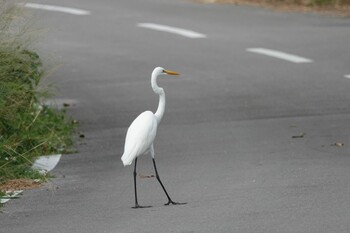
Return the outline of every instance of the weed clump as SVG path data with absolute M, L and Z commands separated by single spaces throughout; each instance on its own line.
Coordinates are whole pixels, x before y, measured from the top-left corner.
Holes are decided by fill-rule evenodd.
M 0 1 L 0 184 L 11 179 L 26 178 L 35 179 L 42 178 L 42 175 L 31 169 L 32 162 L 38 156 L 56 153 L 64 151 L 72 142 L 71 136 L 73 129 L 73 125 L 70 120 L 66 117 L 65 112 L 52 109 L 46 106 L 39 105 L 48 95 L 48 93 L 39 89 L 39 84 L 44 74 L 42 62 L 38 54 L 30 49 L 25 32 L 25 26 L 18 22 L 24 22 L 15 1 Z

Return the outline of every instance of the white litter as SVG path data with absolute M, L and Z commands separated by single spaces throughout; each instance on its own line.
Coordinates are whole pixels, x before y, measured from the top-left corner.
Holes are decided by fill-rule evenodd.
M 50 171 L 55 168 L 59 161 L 61 157 L 61 154 L 57 154 L 55 155 L 41 156 L 37 159 L 36 160 L 32 166 L 33 169 L 39 170 L 40 173 L 46 173 Z

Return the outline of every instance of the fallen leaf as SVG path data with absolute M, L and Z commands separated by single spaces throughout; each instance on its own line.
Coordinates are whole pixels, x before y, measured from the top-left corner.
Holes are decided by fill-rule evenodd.
M 303 132 L 298 135 L 295 135 L 291 137 L 293 138 L 302 138 L 307 134 Z
M 345 144 L 340 142 L 336 142 L 336 143 L 331 144 L 331 146 L 335 146 L 340 147 L 344 146 Z
M 139 174 L 139 178 L 143 179 L 144 178 L 152 178 L 156 176 L 152 175 L 145 175 Z

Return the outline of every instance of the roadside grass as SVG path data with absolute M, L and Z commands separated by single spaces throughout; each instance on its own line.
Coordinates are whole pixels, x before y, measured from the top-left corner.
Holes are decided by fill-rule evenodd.
M 204 3 L 216 3 L 227 4 L 248 5 L 262 7 L 278 10 L 286 11 L 317 12 L 332 14 L 342 16 L 350 16 L 350 0 L 195 0 L 193 1 Z
M 293 4 L 303 6 L 334 6 L 350 5 L 350 0 L 254 0 L 256 1 L 253 0 L 253 2 L 270 3 L 274 3 L 279 4 L 277 3 Z
M 66 116 L 65 110 L 56 110 L 49 107 L 41 105 L 51 94 L 40 85 L 40 81 L 45 75 L 41 60 L 37 53 L 30 49 L 31 41 L 31 33 L 28 29 L 25 17 L 17 6 L 17 1 L 7 0 L 9 1 L 0 1 L 0 185 L 10 180 L 22 178 L 46 180 L 49 177 L 31 169 L 31 166 L 35 158 L 39 156 L 60 153 L 64 153 L 73 142 L 72 137 L 74 129 L 74 125 L 70 118 Z M 4 194 L 4 190 L 0 190 L 0 199 Z

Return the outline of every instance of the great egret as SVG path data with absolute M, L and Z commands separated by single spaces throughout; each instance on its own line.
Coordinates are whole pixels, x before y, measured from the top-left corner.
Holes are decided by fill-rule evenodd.
M 154 169 L 155 169 L 156 177 L 167 197 L 169 201 L 164 205 L 170 205 L 187 204 L 172 201 L 161 180 L 158 173 L 154 156 L 154 150 L 153 143 L 156 136 L 157 128 L 163 116 L 165 108 L 165 93 L 163 89 L 157 85 L 157 79 L 159 75 L 179 75 L 179 73 L 173 71 L 167 70 L 161 67 L 157 67 L 152 71 L 151 84 L 152 88 L 155 93 L 159 95 L 159 102 L 158 107 L 156 112 L 146 111 L 140 114 L 132 123 L 128 129 L 125 142 L 124 152 L 121 158 L 124 166 L 131 165 L 134 159 L 135 160 L 134 171 L 133 173 L 134 177 L 135 206 L 132 208 L 146 208 L 152 206 L 139 206 L 137 198 L 136 175 L 137 175 L 136 171 L 137 161 L 138 156 L 148 153 L 150 153 L 152 157 Z

